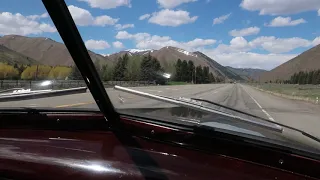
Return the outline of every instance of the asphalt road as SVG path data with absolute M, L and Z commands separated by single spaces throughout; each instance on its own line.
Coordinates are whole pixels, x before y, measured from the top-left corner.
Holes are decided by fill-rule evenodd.
M 139 90 L 148 93 L 174 97 L 200 98 L 208 100 L 262 117 L 274 121 L 288 125 L 305 131 L 320 138 L 320 105 L 317 105 L 301 101 L 287 99 L 268 94 L 255 89 L 249 86 L 240 84 L 211 84 L 209 85 L 195 85 L 173 86 L 159 86 L 137 87 L 132 89 Z M 46 98 L 8 102 L 0 102 L 0 107 L 44 107 L 67 108 L 97 108 L 97 107 L 90 93 L 88 93 Z M 118 91 L 111 88 L 106 90 L 116 108 L 149 108 L 175 106 L 174 105 Z

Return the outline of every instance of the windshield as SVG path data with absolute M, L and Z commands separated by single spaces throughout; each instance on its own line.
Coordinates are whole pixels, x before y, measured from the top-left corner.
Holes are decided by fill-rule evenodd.
M 67 0 L 66 4 L 78 29 L 113 106 L 118 112 L 165 119 L 178 123 L 185 122 L 271 139 L 275 139 L 289 143 L 296 141 L 302 142 L 307 141 L 299 135 L 287 132 L 289 126 L 304 133 L 320 139 L 320 106 L 319 102 L 320 92 L 320 34 L 318 25 L 320 2 L 306 5 L 305 1 L 286 2 L 262 0 L 258 1 L 243 0 L 231 2 L 203 0 L 195 1 L 177 1 L 155 0 L 141 2 L 137 0 L 112 1 L 80 0 Z M 41 1 L 35 1 L 31 4 L 23 1 L 10 0 L 3 4 L 0 9 L 0 108 L 14 108 L 18 107 L 66 109 L 70 108 L 99 110 L 97 105 L 63 41 Z M 132 90 L 158 96 L 160 100 L 156 98 L 126 91 L 115 86 L 128 88 Z M 312 142 L 311 147 L 319 146 L 319 142 Z M 193 105 L 185 105 L 192 101 Z M 162 98 L 172 98 L 169 101 Z

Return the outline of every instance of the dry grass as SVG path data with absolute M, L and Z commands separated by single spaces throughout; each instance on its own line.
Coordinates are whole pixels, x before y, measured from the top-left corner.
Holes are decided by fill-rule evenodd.
M 283 84 L 250 84 L 250 85 L 255 87 L 260 90 L 268 92 L 275 95 L 285 97 L 291 99 L 303 100 L 305 101 L 312 102 L 316 103 L 317 96 L 320 101 L 320 85 L 303 85 Z

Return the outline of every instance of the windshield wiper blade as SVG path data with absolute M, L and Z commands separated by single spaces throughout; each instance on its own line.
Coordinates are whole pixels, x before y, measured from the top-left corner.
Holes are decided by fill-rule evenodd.
M 207 100 L 196 98 L 191 98 L 189 99 L 201 102 L 205 102 L 211 104 L 227 109 L 243 114 L 256 118 L 261 120 L 275 124 L 292 130 L 299 132 L 304 135 L 316 141 L 320 142 L 320 139 L 316 137 L 315 137 L 310 134 L 306 132 L 293 127 L 289 126 L 279 123 L 263 118 L 252 114 L 235 109 L 227 106 L 222 105 L 218 103 L 217 103 Z
M 278 124 L 276 122 L 260 117 L 246 112 L 239 110 L 226 106 L 223 105 L 218 103 L 213 102 L 208 100 L 196 98 L 189 98 L 192 100 L 203 102 L 209 103 L 210 104 L 215 105 L 219 107 L 234 111 L 235 112 L 236 112 L 249 116 L 265 121 L 272 123 Z
M 115 86 L 114 89 L 133 94 L 161 101 L 177 105 L 196 110 L 201 111 L 208 113 L 213 113 L 225 116 L 242 121 L 242 122 L 261 127 L 269 129 L 278 132 L 282 132 L 283 128 L 279 126 L 274 126 L 273 122 L 271 125 L 269 124 L 264 123 L 255 121 L 237 116 L 220 111 L 204 106 L 202 106 L 196 103 L 191 103 L 180 99 L 180 100 L 176 98 L 161 96 L 143 92 L 119 86 Z
M 292 127 L 279 123 L 269 120 L 237 110 L 235 110 L 235 111 L 247 114 L 253 117 L 257 117 L 261 120 L 265 121 L 277 126 L 274 127 L 264 123 L 262 123 L 248 119 L 237 116 L 223 112 L 220 111 L 209 107 L 203 106 L 197 103 L 192 102 L 188 102 L 177 98 L 168 97 L 160 95 L 156 95 L 139 91 L 119 86 L 115 86 L 114 89 L 137 95 L 157 100 L 169 103 L 178 105 L 192 109 L 202 111 L 208 113 L 214 113 L 222 115 L 233 118 L 234 119 L 240 120 L 245 123 L 262 127 L 278 132 L 282 132 L 283 131 L 283 127 L 296 131 L 309 138 L 320 143 L 320 139 L 306 132 L 296 128 Z M 234 110 L 233 108 L 228 107 L 221 105 L 220 104 L 211 102 L 213 104 L 214 104 L 218 105 L 222 107 L 226 107 L 227 109 Z M 196 97 L 191 99 L 196 100 Z M 207 100 L 200 100 L 204 102 Z

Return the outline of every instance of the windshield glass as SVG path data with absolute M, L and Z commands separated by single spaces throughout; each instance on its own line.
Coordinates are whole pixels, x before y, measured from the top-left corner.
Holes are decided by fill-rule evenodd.
M 318 25 L 320 2 L 306 5 L 305 1 L 283 2 L 262 0 L 258 1 L 243 0 L 231 2 L 203 0 L 195 1 L 177 1 L 155 0 L 141 2 L 137 0 L 110 1 L 84 0 L 67 0 L 66 4 L 75 22 L 112 104 L 118 112 L 159 118 L 180 123 L 185 122 L 271 139 L 275 139 L 289 143 L 294 141 L 303 142 L 308 141 L 297 131 L 288 132 L 288 126 L 307 133 L 313 137 L 320 138 L 320 106 L 319 102 L 320 92 L 320 45 L 320 34 Z M 99 110 L 81 75 L 44 6 L 41 1 L 35 1 L 31 4 L 24 1 L 10 0 L 3 4 L 0 9 L 0 108 L 24 107 L 66 109 L 70 108 Z M 145 94 L 133 93 L 114 86 L 125 87 Z M 310 146 L 315 147 L 320 145 L 312 141 Z

